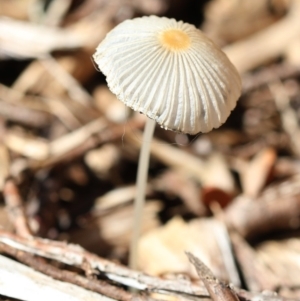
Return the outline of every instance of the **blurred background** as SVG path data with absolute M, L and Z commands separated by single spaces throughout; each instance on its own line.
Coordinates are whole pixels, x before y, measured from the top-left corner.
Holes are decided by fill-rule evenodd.
M 0 226 L 7 231 L 16 231 L 16 217 L 8 209 L 14 205 L 12 198 L 17 194 L 23 207 L 30 230 L 35 236 L 75 243 L 101 256 L 126 264 L 131 233 L 137 163 L 145 117 L 126 108 L 108 89 L 103 75 L 94 64 L 92 57 L 96 47 L 111 29 L 124 20 L 145 15 L 165 16 L 191 23 L 202 30 L 223 49 L 243 77 L 243 93 L 236 107 L 225 124 L 209 133 L 190 136 L 156 128 L 149 173 L 147 202 L 143 215 L 143 229 L 139 247 L 139 270 L 155 276 L 184 274 L 190 277 L 196 277 L 183 251 L 188 250 L 199 256 L 219 278 L 251 291 L 271 290 L 288 297 L 299 298 L 300 252 L 299 228 L 300 224 L 300 132 L 299 128 L 300 106 L 300 1 L 296 0 L 87 0 L 0 0 Z

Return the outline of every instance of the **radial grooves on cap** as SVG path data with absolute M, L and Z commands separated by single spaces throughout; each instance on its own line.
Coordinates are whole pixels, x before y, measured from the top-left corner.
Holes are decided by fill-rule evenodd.
M 147 60 L 136 60 L 138 67 L 136 69 L 136 73 L 137 75 L 135 79 L 133 73 L 128 76 L 131 78 L 131 85 L 124 87 L 133 95 L 125 95 L 130 101 L 126 102 L 129 106 L 136 110 L 143 112 L 145 111 L 147 105 L 147 101 L 141 105 L 142 100 L 149 100 L 149 96 L 145 97 L 145 93 L 148 93 L 148 88 L 151 92 L 153 89 L 153 84 L 151 80 L 151 74 L 154 68 L 159 68 L 159 64 L 161 63 L 161 59 L 155 59 L 160 56 L 157 56 L 154 52 L 152 56 Z M 140 81 L 147 83 L 144 87 L 143 85 L 138 86 L 136 78 Z M 143 72 L 147 72 L 148 77 L 142 76 Z M 134 62 L 136 59 L 132 58 Z M 134 90 L 136 86 L 137 91 Z M 138 96 L 143 95 L 142 98 Z
M 152 75 L 152 80 L 151 78 L 152 85 L 152 89 L 150 92 L 148 101 L 148 105 L 149 111 L 148 116 L 155 119 L 157 118 L 157 114 L 155 114 L 154 109 L 156 105 L 160 107 L 162 105 L 164 111 L 164 107 L 166 103 L 164 100 L 166 97 L 166 86 L 163 86 L 167 84 L 166 73 L 166 69 L 165 71 L 167 61 L 165 57 L 167 56 L 165 54 L 161 54 L 161 60 L 160 64 L 156 69 L 155 67 L 155 71 Z
M 211 66 L 206 64 L 205 60 L 203 60 L 203 64 L 204 66 L 203 71 L 204 75 L 207 80 L 207 84 L 206 85 L 208 92 L 210 100 L 210 102 L 208 99 L 208 103 L 211 104 L 209 112 L 210 116 L 208 116 L 209 120 L 211 120 L 211 127 L 215 127 L 216 126 L 222 122 L 221 113 L 222 111 L 225 116 L 224 112 L 228 109 L 223 107 L 224 101 L 224 95 L 220 94 L 219 95 L 219 90 L 215 90 L 217 85 L 211 73 Z
M 173 85 L 172 80 L 173 82 L 172 72 L 177 72 L 174 70 L 172 70 L 172 66 L 174 66 L 174 56 L 170 55 L 168 55 L 168 52 L 165 52 L 166 59 L 165 60 L 165 64 L 167 67 L 167 71 L 163 72 L 165 73 L 165 88 L 162 90 L 166 93 L 161 97 L 161 101 L 159 103 L 155 104 L 153 111 L 154 116 L 159 116 L 159 112 L 164 112 L 164 111 L 166 107 L 168 111 L 168 107 L 170 103 L 165 101 L 167 99 L 175 99 L 175 93 L 173 96 L 172 93 L 174 93 L 175 89 L 173 89 Z M 164 123 L 164 120 L 157 120 L 160 124 Z M 163 116 L 163 115 L 164 114 L 160 115 Z
M 146 100 L 142 106 L 141 104 L 144 113 L 151 118 L 155 118 L 155 116 L 153 116 L 153 107 L 155 103 L 160 102 L 159 86 L 156 84 L 156 80 L 161 82 L 163 78 L 163 73 L 158 71 L 162 68 L 163 68 L 164 62 L 164 58 L 160 57 L 154 65 L 153 64 L 152 72 L 149 72 L 148 77 L 149 85 L 150 87 L 149 92 L 145 97 Z
M 206 99 L 206 104 L 207 110 L 206 115 L 206 119 L 210 121 L 211 122 L 207 122 L 207 131 L 214 127 L 221 122 L 220 117 L 220 111 L 217 109 L 216 111 L 215 103 L 219 103 L 218 96 L 220 95 L 216 95 L 213 91 L 213 81 L 211 77 L 211 75 L 206 68 L 210 68 L 210 66 L 207 66 L 205 59 L 200 60 L 196 58 L 194 58 L 201 66 L 202 78 L 205 78 L 204 85 L 206 88 L 206 92 L 207 90 L 205 101 Z M 224 100 L 225 99 L 221 99 L 220 101 L 220 105 L 221 107 Z M 223 112 L 223 116 L 225 114 L 224 110 Z
M 178 97 L 178 93 L 177 88 L 178 90 L 177 81 L 177 77 L 172 76 L 173 73 L 178 71 L 177 70 L 178 64 L 176 63 L 177 59 L 177 57 L 172 55 L 168 55 L 167 58 L 166 64 L 168 65 L 168 76 L 166 76 L 166 77 L 168 81 L 168 86 L 166 90 L 167 92 L 162 99 L 162 101 L 160 105 L 155 107 L 157 108 L 154 112 L 157 116 L 156 120 L 159 124 L 165 128 L 168 128 L 168 117 L 172 103 L 173 102 L 167 101 L 164 100 L 169 99 L 175 99 Z M 168 129 L 176 130 L 174 126 L 173 127 Z M 160 115 L 159 112 L 163 112 Z M 172 70 L 172 66 L 174 66 L 173 68 Z
M 176 74 L 180 75 L 177 82 L 174 79 L 173 82 L 172 89 L 177 89 L 177 95 L 175 95 L 176 102 L 173 104 L 169 104 L 170 110 L 170 117 L 166 120 L 168 120 L 168 127 L 171 127 L 171 125 L 174 125 L 174 129 L 178 130 L 181 128 L 184 132 L 185 128 L 184 127 L 180 127 L 183 116 L 187 114 L 187 112 L 183 110 L 185 109 L 183 105 L 185 101 L 185 73 L 183 68 L 182 67 L 182 57 L 178 52 L 175 56 L 176 62 L 176 68 L 177 66 Z
M 156 68 L 160 61 L 156 59 L 158 56 L 154 51 L 149 53 L 149 56 L 144 59 L 141 57 L 136 57 L 135 55 L 126 57 L 122 58 L 127 62 L 129 68 L 124 69 L 124 75 L 126 78 L 122 85 L 123 89 L 124 99 L 125 104 L 136 110 L 143 112 L 144 105 L 139 104 L 145 99 L 137 95 L 140 93 L 144 93 L 145 89 L 149 86 L 152 90 L 151 80 L 147 77 L 143 76 L 143 74 L 146 70 L 148 74 L 154 69 L 152 68 Z M 137 84 L 137 81 L 144 82 L 149 82 L 146 87 Z M 136 73 L 130 72 L 134 68 Z
M 223 92 L 219 102 L 217 103 L 221 110 L 222 104 L 226 106 L 227 107 L 222 110 L 228 114 L 221 114 L 222 119 L 221 117 L 220 122 L 222 123 L 224 122 L 235 105 L 237 99 L 239 95 L 237 93 L 233 93 L 228 90 L 228 86 L 230 85 L 228 78 L 232 81 L 232 77 L 235 76 L 235 70 L 232 70 L 227 67 L 228 68 L 222 68 L 223 64 L 224 66 L 224 61 L 220 61 L 222 66 L 220 66 L 220 62 L 218 63 L 218 67 L 219 68 L 215 69 L 216 63 L 212 60 L 208 60 L 206 56 L 204 56 L 203 63 L 210 74 L 212 78 L 216 82 L 218 87 L 220 87 Z M 224 60 L 228 60 L 223 53 L 219 53 L 221 54 Z M 222 88 L 220 83 L 225 83 L 226 88 Z M 234 99 L 234 102 L 232 102 L 232 99 Z M 240 87 L 240 83 L 238 86 Z
M 201 93 L 199 87 L 200 82 L 199 80 L 198 71 L 195 70 L 195 65 L 193 64 L 188 60 L 187 59 L 189 66 L 187 66 L 191 69 L 190 80 L 190 85 L 191 85 L 197 88 L 191 90 L 192 95 L 190 97 L 190 106 L 191 108 L 195 108 L 193 115 L 192 123 L 195 130 L 196 131 L 200 128 L 204 129 L 203 123 L 201 123 L 201 116 L 203 111 L 203 107 L 201 105 L 202 100 L 201 99 Z
M 191 97 L 189 92 L 191 85 L 189 81 L 189 75 L 188 77 L 189 72 L 187 72 L 187 63 L 185 58 L 186 57 L 181 55 L 180 58 L 180 64 L 182 75 L 182 98 L 181 107 L 185 109 L 181 111 L 183 112 L 180 117 L 181 117 L 182 122 L 181 126 L 186 130 L 185 127 L 187 124 L 189 129 L 195 129 L 195 112 L 194 107 L 190 106 L 193 101 Z
M 167 55 L 165 51 L 165 56 L 164 65 L 162 69 L 163 70 L 162 74 L 164 74 L 163 80 L 161 86 L 163 93 L 159 93 L 157 101 L 154 104 L 152 108 L 152 117 L 153 119 L 154 117 L 159 124 L 163 124 L 166 122 L 163 120 L 159 120 L 159 112 L 169 111 L 168 110 L 168 106 L 170 102 L 166 102 L 165 100 L 170 98 L 170 90 L 172 79 L 171 75 L 172 71 L 172 66 L 170 61 L 172 57 Z
M 183 94 L 182 90 L 183 80 L 182 81 L 183 75 L 183 71 L 180 64 L 180 56 L 178 53 L 174 54 L 175 61 L 175 65 L 178 69 L 173 71 L 177 73 L 175 74 L 180 74 L 180 79 L 177 84 L 177 95 L 175 95 L 175 99 L 177 100 L 173 103 L 169 103 L 168 106 L 169 115 L 166 114 L 166 118 L 165 123 L 168 128 L 174 127 L 172 128 L 176 130 L 179 128 L 178 123 L 178 118 L 180 121 L 181 115 L 185 112 L 182 112 L 182 94 Z M 170 87 L 172 89 L 176 89 L 175 84 L 175 78 L 173 78 L 172 83 Z
M 178 126 L 179 128 L 183 128 L 185 132 L 188 128 L 189 128 L 193 130 L 195 129 L 195 115 L 196 111 L 191 109 L 195 107 L 193 105 L 192 107 L 193 100 L 190 96 L 190 91 L 189 87 L 191 86 L 189 75 L 189 72 L 187 72 L 187 63 L 185 57 L 186 56 L 180 56 L 181 65 L 183 76 L 183 98 L 181 104 L 182 109 L 182 113 L 180 115 L 180 119 L 178 122 Z
M 122 65 L 122 67 L 119 71 L 119 76 L 122 80 L 122 84 L 119 83 L 118 85 L 123 86 L 124 91 L 125 90 L 124 88 L 128 89 L 128 86 L 133 85 L 135 85 L 134 84 L 133 80 L 136 78 L 141 76 L 140 70 L 146 67 L 150 67 L 148 68 L 151 69 L 151 64 L 154 59 L 155 62 L 155 57 L 157 57 L 157 54 L 153 51 L 149 51 L 148 56 L 145 58 L 138 56 L 138 54 L 140 50 L 135 51 L 137 52 L 129 53 L 123 53 L 122 58 L 121 60 L 115 62 L 117 63 L 121 65 Z M 130 72 L 133 68 L 136 72 L 135 73 L 131 72 Z M 135 87 L 132 89 L 136 89 L 139 87 Z M 128 92 L 132 90 L 127 91 Z

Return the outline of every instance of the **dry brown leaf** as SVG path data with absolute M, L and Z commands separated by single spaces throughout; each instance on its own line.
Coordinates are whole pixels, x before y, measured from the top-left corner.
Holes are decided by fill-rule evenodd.
M 299 238 L 288 238 L 290 239 L 276 240 L 278 241 L 272 240 L 263 242 L 256 248 L 258 260 L 264 263 L 270 270 L 273 276 L 277 278 L 277 286 L 285 287 L 283 286 L 291 287 L 295 286 L 295 287 L 299 286 L 299 280 L 298 276 L 300 272 L 300 242 Z M 276 282 L 271 289 L 276 290 Z
M 98 177 L 102 178 L 106 178 L 108 177 L 111 170 L 111 169 L 119 163 L 121 154 L 119 149 L 118 149 L 116 145 L 107 143 L 99 148 L 98 149 L 94 149 L 87 152 L 84 157 L 85 162 L 89 167 Z
M 223 279 L 229 279 L 226 272 L 219 247 L 215 230 L 219 227 L 218 222 L 212 219 L 204 219 L 194 220 L 188 223 L 176 216 L 165 225 L 159 228 L 152 230 L 141 237 L 138 250 L 139 254 L 138 262 L 141 270 L 152 275 L 161 275 L 167 273 L 186 273 L 196 277 L 195 270 L 194 272 L 184 252 L 188 250 L 203 260 L 214 272 L 214 274 Z
M 100 235 L 106 242 L 120 250 L 126 251 L 130 241 L 133 223 L 132 217 L 133 215 L 133 207 L 134 206 L 130 205 L 111 212 L 111 214 L 102 217 L 98 219 L 98 223 Z M 142 234 L 146 233 L 151 230 L 156 229 L 160 224 L 157 215 L 161 209 L 162 205 L 160 201 L 153 201 L 149 200 L 146 204 L 143 213 L 143 219 L 141 231 Z
M 189 177 L 184 173 L 180 172 L 180 170 L 170 169 L 162 174 L 162 175 L 153 181 L 154 188 L 159 191 L 169 194 L 177 196 L 183 201 L 190 211 L 199 216 L 204 216 L 208 211 L 206 207 L 202 202 L 200 194 L 201 190 L 199 185 L 190 177 Z
M 231 239 L 236 258 L 237 261 L 242 272 L 244 281 L 248 289 L 251 291 L 273 290 L 279 285 L 280 281 L 279 277 L 270 272 L 268 265 L 264 261 L 260 259 L 254 247 L 253 247 L 244 239 L 236 233 L 231 233 Z

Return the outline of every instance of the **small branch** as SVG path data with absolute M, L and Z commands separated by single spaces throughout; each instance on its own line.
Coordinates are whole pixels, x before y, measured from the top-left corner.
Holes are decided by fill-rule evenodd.
M 216 278 L 208 267 L 196 257 L 187 251 L 186 254 L 188 256 L 189 260 L 194 266 L 200 278 L 203 282 L 209 293 L 213 301 L 239 301 L 239 299 L 236 293 L 227 285 L 221 282 Z
M 25 212 L 23 205 L 23 202 L 20 195 L 17 187 L 13 180 L 10 179 L 5 182 L 3 193 L 7 211 L 10 219 L 14 226 L 17 233 L 21 236 L 25 238 L 32 237 L 32 235 Z
M 170 295 L 174 294 L 183 300 L 189 299 L 188 295 L 198 297 L 208 296 L 207 289 L 200 283 L 196 284 L 192 284 L 190 280 L 176 279 L 170 280 L 162 279 L 155 277 L 149 276 L 140 272 L 133 271 L 123 266 L 104 259 L 88 252 L 76 245 L 68 244 L 61 242 L 32 237 L 34 238 L 27 239 L 2 230 L 0 230 L 0 246 L 4 245 L 21 252 L 25 252 L 40 256 L 78 267 L 86 271 L 87 276 L 92 269 L 97 269 L 105 275 L 109 279 L 117 283 L 142 290 Z M 248 301 L 256 299 L 262 301 L 286 301 L 288 300 L 275 294 L 271 296 L 263 293 L 252 293 L 247 291 L 236 289 L 236 293 L 241 300 Z M 230 300 L 236 301 L 240 299 L 232 299 L 228 293 L 230 299 L 223 299 L 227 296 L 227 292 L 223 292 L 223 285 L 228 291 L 228 287 L 222 284 L 222 287 L 216 287 L 221 291 L 216 291 L 216 295 L 222 293 L 222 298 L 217 301 Z M 145 300 L 150 301 L 154 299 L 142 296 L 135 296 L 133 301 Z M 213 286 L 215 277 L 211 272 L 206 273 Z M 297 301 L 289 299 L 288 301 Z M 201 270 L 205 271 L 205 267 Z M 216 283 L 220 283 L 217 279 Z
M 248 93 L 262 86 L 267 85 L 272 82 L 280 80 L 284 80 L 289 78 L 298 77 L 300 73 L 300 66 L 293 65 L 286 63 L 281 63 L 267 66 L 260 70 L 250 73 L 245 74 L 242 76 L 243 88 L 243 94 Z
M 150 276 L 130 269 L 126 267 L 104 259 L 86 251 L 78 245 L 69 244 L 62 242 L 47 240 L 48 239 L 36 238 L 26 239 L 0 229 L 0 242 L 16 249 L 47 258 L 56 260 L 56 261 L 75 266 L 84 269 L 86 268 L 86 264 L 93 269 L 98 270 L 106 275 L 110 279 L 123 285 L 142 290 L 148 290 L 158 292 L 170 292 L 204 296 L 208 294 L 204 286 L 194 285 L 188 281 L 182 280 L 168 280 Z
M 300 142 L 299 138 L 300 132 L 298 124 L 298 120 L 297 115 L 294 109 L 290 105 L 290 100 L 287 92 L 284 86 L 280 80 L 278 80 L 268 85 L 273 96 L 278 110 L 281 116 L 282 126 L 283 128 L 290 138 L 292 146 L 293 151 L 299 158 L 300 154 Z
M 35 160 L 29 162 L 29 168 L 36 170 L 43 168 L 51 167 L 61 163 L 66 163 L 84 155 L 88 151 L 95 148 L 101 144 L 112 141 L 118 139 L 124 135 L 124 124 L 118 125 L 106 126 L 103 124 L 103 128 L 101 131 L 99 127 L 98 133 L 91 133 L 90 137 L 86 137 L 84 141 L 80 140 L 76 147 L 74 144 L 72 149 L 65 149 L 63 152 L 61 148 L 58 155 L 56 148 L 56 154 L 43 161 L 39 161 Z M 143 122 L 135 120 L 130 121 L 125 125 L 129 128 L 134 129 L 141 128 L 144 124 Z M 57 139 L 63 139 L 64 136 L 66 142 L 67 140 L 66 135 L 69 135 L 70 138 L 75 133 L 71 132 L 62 137 Z M 91 122 L 91 123 L 95 123 L 102 118 L 100 118 Z M 81 128 L 76 131 L 82 130 Z M 52 151 L 53 149 L 53 143 L 52 145 Z
M 300 177 L 297 175 L 288 180 L 265 189 L 263 193 L 255 200 L 244 195 L 241 195 L 234 199 L 230 205 L 224 210 L 224 219 L 225 223 L 229 229 L 234 229 L 243 237 L 247 239 L 257 238 L 267 233 L 273 232 L 277 230 L 292 230 L 299 229 L 300 203 Z M 252 215 L 248 215 L 250 211 Z
M 261 260 L 259 260 L 258 256 L 254 248 L 242 237 L 236 232 L 232 231 L 231 235 L 231 239 L 236 257 L 240 267 L 243 277 L 245 284 L 248 290 L 252 291 L 256 291 L 266 290 L 271 291 L 273 288 L 278 287 L 281 282 L 281 279 L 272 273 L 270 273 L 269 267 Z
M 40 61 L 45 68 L 53 77 L 55 79 L 68 91 L 70 98 L 77 101 L 83 105 L 87 106 L 92 102 L 92 97 L 88 93 L 78 82 L 74 77 L 61 67 L 61 65 L 50 55 L 45 55 Z
M 49 113 L 37 110 L 32 109 L 27 107 L 22 104 L 8 103 L 10 102 L 5 101 L 0 98 L 0 117 L 1 116 L 6 119 L 15 122 L 28 126 L 36 128 L 40 128 L 45 127 L 50 123 L 52 117 Z M 0 97 L 2 92 L 0 89 Z
M 115 286 L 111 285 L 104 281 L 93 279 L 86 278 L 77 274 L 74 272 L 59 269 L 47 263 L 43 260 L 26 252 L 15 249 L 7 245 L 0 243 L 0 252 L 11 256 L 15 258 L 19 261 L 35 269 L 35 270 L 47 275 L 57 280 L 71 283 L 106 296 L 117 300 L 124 301 L 128 301 L 133 300 L 133 295 Z
M 0 300 L 3 301 L 12 300 L 12 299 L 6 297 L 14 298 L 13 300 L 36 301 L 41 301 L 41 295 L 43 301 L 63 300 L 82 301 L 82 300 L 89 301 L 117 301 L 115 300 L 66 282 L 58 281 L 31 268 L 18 262 L 4 256 L 0 255 L 0 264 L 1 268 L 0 272 L 1 292 L 1 296 L 3 296 Z
M 0 144 L 0 192 L 2 192 L 4 188 L 5 182 L 9 175 L 10 171 L 10 165 L 11 165 L 9 153 L 7 147 L 1 143 Z

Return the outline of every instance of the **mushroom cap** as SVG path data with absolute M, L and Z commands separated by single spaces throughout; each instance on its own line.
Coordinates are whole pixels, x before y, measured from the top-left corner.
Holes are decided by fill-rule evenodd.
M 165 129 L 191 134 L 196 134 L 200 132 L 206 132 L 218 127 L 225 122 L 241 93 L 241 80 L 237 71 L 224 53 L 196 27 L 190 24 L 163 17 L 149 16 L 124 21 L 113 29 L 98 46 L 93 57 L 96 63 L 104 74 L 110 89 L 121 101 L 134 110 L 142 113 L 153 119 Z

